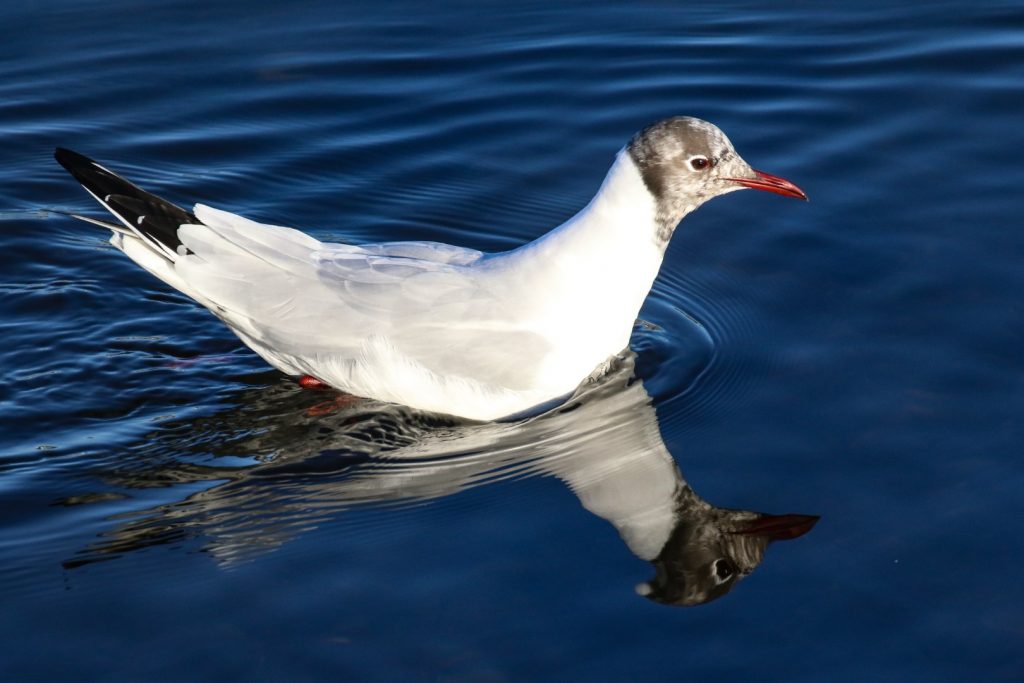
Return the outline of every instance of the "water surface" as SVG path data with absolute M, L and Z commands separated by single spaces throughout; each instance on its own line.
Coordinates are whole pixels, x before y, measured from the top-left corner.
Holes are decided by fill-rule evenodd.
M 247 3 L 85 3 L 68 1 L 0 9 L 0 201 L 0 372 L 0 673 L 3 679 L 540 680 L 1017 680 L 1024 669 L 1024 595 L 1012 572 L 1020 562 L 1023 308 L 1019 86 L 1024 80 L 1024 12 L 1011 3 L 785 8 L 762 2 L 549 6 L 300 3 L 259 8 Z M 807 205 L 751 191 L 716 200 L 684 220 L 618 371 L 556 411 L 529 420 L 476 427 L 395 407 L 302 391 L 266 367 L 211 316 L 143 272 L 107 244 L 104 234 L 52 211 L 94 211 L 94 202 L 50 158 L 56 144 L 94 156 L 152 191 L 184 204 L 196 201 L 339 240 L 430 239 L 494 251 L 513 247 L 570 217 L 595 191 L 616 151 L 642 124 L 679 113 L 718 123 L 753 166 L 793 179 L 812 197 Z M 676 565 L 700 567 L 724 554 L 742 555 L 747 577 L 683 608 L 664 604 L 686 592 L 643 590 L 659 573 L 654 540 L 673 528 Z M 766 548 L 723 549 L 728 509 L 821 515 L 810 534 Z

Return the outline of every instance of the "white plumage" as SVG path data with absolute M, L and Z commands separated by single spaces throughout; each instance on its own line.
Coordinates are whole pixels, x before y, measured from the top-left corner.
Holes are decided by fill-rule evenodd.
M 145 192 L 84 157 L 59 149 L 57 157 L 129 230 L 113 226 L 112 244 L 145 269 L 208 308 L 269 364 L 289 375 L 308 375 L 349 393 L 479 420 L 490 420 L 517 414 L 571 393 L 589 374 L 628 345 L 632 325 L 660 267 L 666 242 L 662 232 L 707 198 L 694 190 L 675 214 L 655 189 L 636 153 L 629 147 L 619 153 L 598 193 L 587 207 L 559 228 L 513 251 L 493 254 L 431 242 L 394 242 L 359 246 L 324 242 L 293 229 L 263 224 L 200 204 L 190 214 Z M 718 143 L 723 161 L 732 149 L 722 134 L 699 130 L 708 144 Z M 684 179 L 706 184 L 721 179 L 707 175 Z M 727 184 L 708 196 L 740 188 L 738 184 Z M 676 155 L 686 152 L 676 143 Z

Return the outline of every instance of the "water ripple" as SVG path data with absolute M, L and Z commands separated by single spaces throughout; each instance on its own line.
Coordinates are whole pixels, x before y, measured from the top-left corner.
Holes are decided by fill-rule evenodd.
M 325 662 L 346 661 L 334 677 L 356 680 L 438 678 L 656 679 L 696 668 L 760 680 L 800 678 L 791 662 L 857 661 L 860 678 L 1012 678 L 1016 593 L 1013 583 L 963 580 L 1018 561 L 1005 520 L 1017 518 L 1020 345 L 1019 114 L 1024 52 L 1019 3 L 826 3 L 815 9 L 752 2 L 559 6 L 532 0 L 505 7 L 459 0 L 447 4 L 207 3 L 61 1 L 0 6 L 0 128 L 3 132 L 0 280 L 0 588 L 7 608 L 6 678 L 173 678 L 181 661 L 208 663 L 200 675 L 323 678 Z M 199 201 L 336 240 L 430 239 L 501 251 L 538 236 L 585 206 L 616 152 L 639 126 L 672 114 L 693 114 L 719 123 L 751 163 L 807 187 L 809 206 L 733 194 L 687 217 L 634 331 L 636 375 L 529 420 L 475 427 L 394 407 L 300 391 L 246 351 L 218 321 L 126 261 L 99 232 L 46 210 L 95 211 L 94 204 L 51 159 L 56 144 L 82 150 L 173 201 Z M 662 437 L 708 487 L 733 500 L 828 508 L 828 542 L 810 543 L 730 606 L 679 621 L 619 599 L 619 587 L 636 584 L 634 558 L 603 538 L 558 477 L 576 456 L 605 445 L 619 456 L 662 453 Z M 324 654 L 317 639 L 342 627 L 360 646 Z M 252 636 L 253 624 L 299 624 L 285 636 Z M 131 642 L 133 656 L 99 658 L 111 642 Z M 29 657 L 48 652 L 52 672 Z M 768 622 L 787 638 L 765 637 Z

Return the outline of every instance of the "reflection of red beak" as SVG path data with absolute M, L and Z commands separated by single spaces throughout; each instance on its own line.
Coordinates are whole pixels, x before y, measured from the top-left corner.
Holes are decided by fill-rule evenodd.
M 820 517 L 813 515 L 788 514 L 784 515 L 770 515 L 766 514 L 746 524 L 742 527 L 732 532 L 733 534 L 766 536 L 771 540 L 786 540 L 796 538 L 810 531 Z
M 727 178 L 725 179 L 749 188 L 776 193 L 785 196 L 808 200 L 807 196 L 799 187 L 787 180 L 781 177 L 755 170 L 756 178 Z

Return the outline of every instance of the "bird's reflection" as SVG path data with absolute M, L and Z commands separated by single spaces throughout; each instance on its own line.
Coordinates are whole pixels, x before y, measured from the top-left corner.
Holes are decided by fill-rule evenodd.
M 367 401 L 352 402 L 300 391 L 287 384 L 246 390 L 236 399 L 237 407 L 205 418 L 162 428 L 144 448 L 145 456 L 126 469 L 103 473 L 110 484 L 126 488 L 173 486 L 192 491 L 186 499 L 117 518 L 118 526 L 64 565 L 71 567 L 111 558 L 136 549 L 200 536 L 205 550 L 223 563 L 234 563 L 274 547 L 355 505 L 423 502 L 498 480 L 529 475 L 550 475 L 564 481 L 588 511 L 612 523 L 632 553 L 655 566 L 655 577 L 636 588 L 645 597 L 665 604 L 697 605 L 722 596 L 758 566 L 769 543 L 805 534 L 818 518 L 806 515 L 774 515 L 715 507 L 699 497 L 685 480 L 663 442 L 652 402 L 633 372 L 634 355 L 628 354 L 602 380 L 586 387 L 562 407 L 523 421 L 472 425 Z

